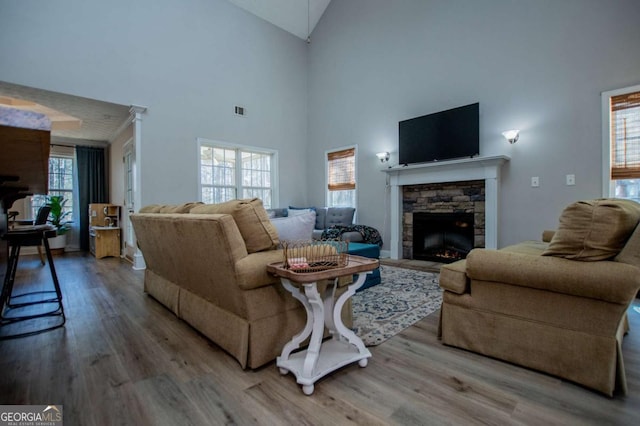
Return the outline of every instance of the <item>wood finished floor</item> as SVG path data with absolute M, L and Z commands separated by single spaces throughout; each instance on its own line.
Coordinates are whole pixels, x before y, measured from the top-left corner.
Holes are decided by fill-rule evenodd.
M 438 317 L 435 313 L 379 346 L 370 348 L 373 356 L 366 368 L 351 365 L 319 381 L 313 396 L 304 396 L 292 375 L 281 376 L 273 362 L 255 371 L 243 371 L 236 361 L 142 292 L 143 272 L 131 270 L 131 264 L 112 258 L 98 260 L 82 255 L 67 254 L 56 259 L 67 316 L 66 327 L 38 335 L 0 342 L 0 404 L 63 404 L 65 425 L 207 425 L 211 424 L 266 425 L 339 425 L 348 424 L 451 425 L 490 424 L 563 425 L 606 424 L 631 425 L 640 423 L 640 314 L 633 310 L 629 312 L 632 330 L 626 338 L 623 350 L 629 386 L 629 396 L 610 398 L 552 377 L 440 344 L 436 336 Z M 36 257 L 25 257 L 20 261 L 18 281 L 49 284 L 48 268 L 41 267 Z

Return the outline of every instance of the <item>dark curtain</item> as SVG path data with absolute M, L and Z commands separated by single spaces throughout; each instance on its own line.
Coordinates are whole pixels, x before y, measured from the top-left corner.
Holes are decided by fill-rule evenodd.
M 89 251 L 89 228 L 88 205 L 92 203 L 108 203 L 107 187 L 105 165 L 105 150 L 100 148 L 77 146 L 76 153 L 78 172 L 78 181 L 80 224 L 80 248 L 85 251 Z

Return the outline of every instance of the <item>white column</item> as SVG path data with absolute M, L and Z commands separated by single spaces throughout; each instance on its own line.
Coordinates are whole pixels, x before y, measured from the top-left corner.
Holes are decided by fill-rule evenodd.
M 392 176 L 391 180 L 390 195 L 390 221 L 390 229 L 391 233 L 390 238 L 390 259 L 402 259 L 403 255 L 403 220 L 402 197 L 402 187 L 397 184 L 397 176 Z
M 498 199 L 498 178 L 487 178 L 485 181 L 485 248 L 492 249 L 497 249 L 498 245 L 498 206 L 499 208 Z
M 140 209 L 141 205 L 142 181 L 140 172 L 141 168 L 142 151 L 141 147 L 142 143 L 142 114 L 148 109 L 145 107 L 136 105 L 132 105 L 130 109 L 130 113 L 133 126 L 134 140 L 134 156 L 135 160 L 134 173 L 134 211 L 136 212 Z M 142 253 L 135 243 L 136 241 L 135 232 L 134 237 L 135 250 L 133 256 L 133 269 L 138 270 L 146 269 L 146 265 Z

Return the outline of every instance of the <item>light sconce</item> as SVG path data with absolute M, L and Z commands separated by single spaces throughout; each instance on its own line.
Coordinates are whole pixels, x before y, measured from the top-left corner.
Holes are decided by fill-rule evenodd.
M 515 129 L 511 130 L 508 130 L 501 133 L 510 144 L 513 144 L 518 141 L 519 137 L 519 130 Z
M 388 152 L 380 152 L 376 154 L 377 157 L 380 161 L 382 163 L 388 162 L 390 158 L 390 153 Z

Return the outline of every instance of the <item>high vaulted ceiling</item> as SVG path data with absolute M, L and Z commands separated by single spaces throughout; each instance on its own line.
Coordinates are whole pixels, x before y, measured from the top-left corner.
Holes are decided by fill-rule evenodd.
M 232 3 L 267 21 L 304 40 L 309 36 L 324 13 L 331 0 L 227 0 Z
M 83 140 L 109 142 L 129 117 L 129 106 L 115 104 L 18 85 L 0 81 L 0 96 L 33 102 L 79 119 L 82 123 L 79 128 L 70 128 L 52 131 L 52 136 L 56 139 L 64 141 Z M 331 0 L 227 0 L 233 4 L 266 21 L 304 40 L 310 35 L 325 11 Z

